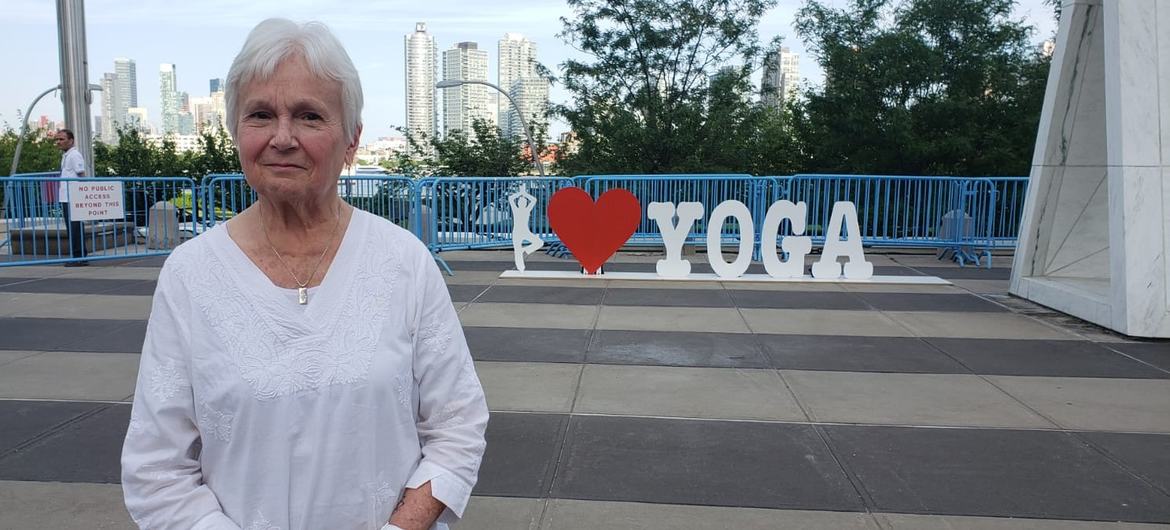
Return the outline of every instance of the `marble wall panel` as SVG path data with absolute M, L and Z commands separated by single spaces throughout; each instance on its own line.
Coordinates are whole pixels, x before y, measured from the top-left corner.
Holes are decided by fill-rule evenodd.
M 1161 157 L 1158 77 L 1159 73 L 1157 20 L 1157 0 L 1127 0 L 1123 2 L 1107 2 L 1103 5 L 1105 24 L 1105 55 L 1106 103 L 1109 166 L 1159 166 Z
M 1046 116 L 1042 117 L 1039 138 L 1043 139 L 1043 146 L 1038 145 L 1033 163 L 1037 165 L 1059 166 L 1070 165 L 1105 165 L 1107 148 L 1104 128 L 1097 125 L 1105 122 L 1105 86 L 1103 62 L 1104 58 L 1104 29 L 1102 8 L 1098 5 L 1077 5 L 1065 12 L 1067 19 L 1061 21 L 1062 31 L 1067 28 L 1068 36 L 1061 35 L 1055 56 L 1047 88 L 1052 95 L 1052 102 L 1046 101 Z

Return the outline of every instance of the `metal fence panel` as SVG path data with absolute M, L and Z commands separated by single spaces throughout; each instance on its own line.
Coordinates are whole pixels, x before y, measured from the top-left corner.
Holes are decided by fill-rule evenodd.
M 418 216 L 422 221 L 417 233 L 433 252 L 452 250 L 486 248 L 504 248 L 512 246 L 512 217 L 509 196 L 519 191 L 521 184 L 537 203 L 530 215 L 530 230 L 547 243 L 558 241 L 548 222 L 547 207 L 552 195 L 558 190 L 573 186 L 573 179 L 556 177 L 429 177 L 419 181 L 416 189 Z
M 55 174 L 24 174 L 0 179 L 4 189 L 3 211 L 0 220 L 3 224 L 3 237 L 0 241 L 0 266 L 61 263 L 82 260 L 72 257 L 71 244 L 82 246 L 87 254 L 85 260 L 121 259 L 166 254 L 180 242 L 197 234 L 199 230 L 198 214 L 192 207 L 196 195 L 194 180 L 182 177 L 139 177 L 61 178 Z M 102 182 L 121 182 L 124 214 L 120 219 L 80 222 L 80 228 L 71 235 L 66 216 L 66 203 L 59 202 L 60 188 L 71 182 L 95 183 Z M 151 208 L 161 202 L 169 204 L 174 210 L 173 221 L 161 214 L 152 220 Z M 70 237 L 77 237 L 82 240 L 76 244 Z

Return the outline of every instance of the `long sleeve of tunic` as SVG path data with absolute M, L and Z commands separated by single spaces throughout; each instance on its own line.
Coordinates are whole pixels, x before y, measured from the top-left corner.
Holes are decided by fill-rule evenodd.
M 441 275 L 425 247 L 409 233 L 367 213 L 356 211 L 322 285 L 310 290 L 308 306 L 297 305 L 295 290 L 277 288 L 250 261 L 221 226 L 178 247 L 163 267 L 154 299 L 122 461 L 124 494 L 129 512 L 140 527 L 261 530 L 376 529 L 383 527 L 403 490 L 431 482 L 433 495 L 447 506 L 437 527 L 442 528 L 461 517 L 474 485 L 485 446 L 486 403 L 457 317 Z

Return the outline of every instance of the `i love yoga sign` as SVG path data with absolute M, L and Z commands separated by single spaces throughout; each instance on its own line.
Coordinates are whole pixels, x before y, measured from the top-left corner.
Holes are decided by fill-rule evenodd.
M 595 200 L 583 189 L 576 187 L 562 188 L 550 198 L 547 210 L 550 227 L 582 267 L 583 273 L 559 271 L 526 271 L 524 258 L 542 247 L 544 242 L 529 229 L 530 217 L 537 200 L 522 187 L 508 198 L 513 214 L 513 242 L 516 270 L 504 272 L 503 277 L 565 278 L 570 277 L 602 277 L 606 279 L 731 280 L 762 281 L 843 281 L 887 283 L 944 284 L 949 282 L 935 277 L 874 276 L 872 263 L 867 262 L 862 245 L 856 206 L 851 202 L 836 202 L 832 209 L 820 258 L 811 265 L 811 276 L 805 274 L 805 258 L 812 250 L 812 239 L 804 234 L 807 224 L 807 203 L 781 200 L 770 205 L 763 220 L 761 254 L 766 275 L 746 274 L 751 263 L 756 230 L 749 208 L 741 201 L 730 200 L 719 203 L 708 215 L 701 202 L 651 202 L 646 209 L 646 215 L 656 223 L 665 249 L 665 258 L 657 261 L 655 273 L 598 273 L 607 260 L 623 247 L 641 223 L 642 209 L 636 197 L 625 189 L 611 189 Z M 707 214 L 706 255 L 713 274 L 692 274 L 690 262 L 682 257 L 685 240 L 692 227 Z M 739 227 L 738 255 L 731 263 L 724 259 L 722 226 L 731 218 Z M 784 220 L 788 220 L 793 234 L 779 238 L 779 229 Z M 787 254 L 787 259 L 780 260 L 780 250 Z

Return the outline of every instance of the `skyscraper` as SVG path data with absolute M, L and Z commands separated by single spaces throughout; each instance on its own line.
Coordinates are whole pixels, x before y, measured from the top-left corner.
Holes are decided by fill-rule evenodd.
M 405 84 L 406 106 L 406 127 L 408 132 L 421 141 L 423 134 L 428 139 L 435 137 L 436 124 L 435 75 L 437 50 L 433 36 L 427 32 L 425 23 L 416 23 L 416 28 L 414 32 L 405 36 Z
M 108 144 L 112 144 L 117 141 L 115 118 L 117 115 L 119 98 L 116 78 L 116 74 L 112 73 L 104 73 L 101 78 L 102 100 L 101 99 L 102 107 L 100 127 L 97 128 L 100 132 L 99 136 L 104 143 Z
M 467 84 L 456 87 L 443 89 L 443 131 L 445 135 L 455 130 L 462 130 L 473 136 L 472 122 L 477 119 L 491 123 L 491 114 L 496 112 L 495 108 L 489 107 L 488 86 L 475 84 Z M 487 52 L 479 49 L 476 42 L 462 42 L 443 52 L 443 80 L 487 81 Z
M 217 92 L 224 92 L 224 80 L 221 78 L 213 78 L 209 80 L 209 93 L 213 94 Z
M 160 99 L 162 111 L 162 134 L 179 134 L 180 95 L 177 88 L 176 68 L 174 64 L 161 64 L 160 69 Z
M 137 91 L 136 65 L 133 60 L 126 58 L 115 58 L 115 71 L 120 99 L 120 104 L 122 109 L 127 109 L 138 106 Z
M 769 53 L 765 58 L 763 77 L 761 81 L 762 99 L 764 103 L 773 106 L 779 106 L 796 96 L 797 91 L 800 80 L 799 67 L 799 54 L 793 53 L 785 46 L 778 52 Z
M 513 82 L 509 94 L 516 103 L 528 126 L 533 129 L 533 135 L 537 134 L 536 129 L 541 125 L 547 125 L 546 121 L 549 93 L 549 83 L 544 77 L 522 77 Z M 526 138 L 526 135 L 521 120 L 517 118 L 514 110 L 509 116 L 508 127 L 505 131 L 510 137 Z
M 513 85 L 518 79 L 537 77 L 536 62 L 536 45 L 521 34 L 515 33 L 506 33 L 498 43 L 499 62 L 498 67 L 498 83 L 502 90 L 512 93 Z M 513 127 L 510 121 L 515 111 L 505 97 L 499 97 L 497 108 L 500 129 L 506 134 L 511 136 Z

